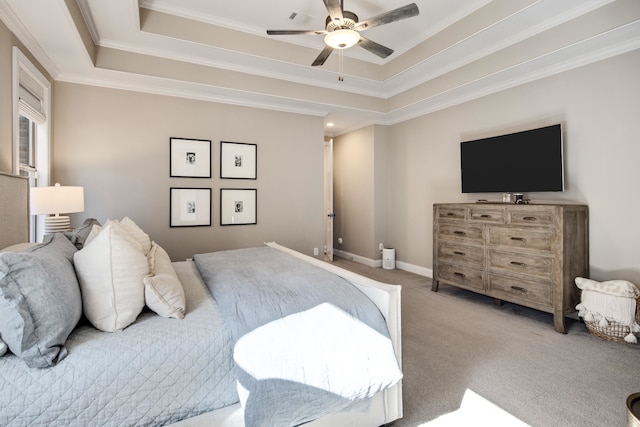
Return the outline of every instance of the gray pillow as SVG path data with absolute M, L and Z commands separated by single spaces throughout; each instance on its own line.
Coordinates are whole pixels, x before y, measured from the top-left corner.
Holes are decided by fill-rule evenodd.
M 87 218 L 79 228 L 70 231 L 64 232 L 64 234 L 78 250 L 82 249 L 86 240 L 92 229 L 93 225 L 101 225 L 99 221 L 94 218 Z
M 41 368 L 53 366 L 67 355 L 65 343 L 69 335 L 77 324 L 82 314 L 81 294 L 72 261 L 76 248 L 62 233 L 56 233 L 44 243 L 26 251 L 0 253 L 0 337 L 7 345 L 12 353 L 22 358 L 30 368 Z

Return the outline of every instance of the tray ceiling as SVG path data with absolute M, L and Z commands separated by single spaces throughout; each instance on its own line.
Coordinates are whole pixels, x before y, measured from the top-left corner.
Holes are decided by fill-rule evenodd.
M 309 66 L 324 46 L 322 35 L 266 36 L 266 29 L 323 29 L 327 13 L 322 0 L 249 0 L 229 2 L 197 0 L 0 0 L 0 18 L 56 80 L 154 93 L 321 116 L 336 126 L 325 130 L 329 137 L 372 124 L 392 124 L 640 47 L 640 2 L 633 0 L 415 0 L 420 10 L 419 16 L 367 30 L 366 37 L 395 50 L 385 61 L 357 46 L 344 51 L 344 81 L 338 81 L 338 55 L 334 52 L 322 67 Z M 344 9 L 355 12 L 362 20 L 404 5 L 412 0 L 344 0 Z

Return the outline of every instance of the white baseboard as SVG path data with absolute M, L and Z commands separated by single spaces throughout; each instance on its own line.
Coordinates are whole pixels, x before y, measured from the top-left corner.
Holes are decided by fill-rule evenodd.
M 396 260 L 396 268 L 403 270 L 429 278 L 433 278 L 433 271 L 432 269 L 415 265 Z
M 382 268 L 382 260 L 374 260 L 347 252 L 336 249 L 334 249 L 334 254 L 339 257 L 347 259 L 375 268 Z M 432 269 L 411 264 L 396 260 L 396 268 L 430 278 L 434 277 Z
M 334 249 L 334 254 L 339 257 L 347 259 L 372 267 L 377 268 L 382 266 L 382 260 L 374 260 L 364 257 L 346 252 L 340 250 Z

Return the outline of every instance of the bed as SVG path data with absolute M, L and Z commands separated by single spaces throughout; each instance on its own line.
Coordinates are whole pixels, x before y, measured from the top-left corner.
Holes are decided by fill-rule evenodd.
M 58 234 L 45 245 L 24 248 L 28 229 L 28 184 L 25 178 L 0 173 L 0 249 L 10 247 L 0 258 L 5 264 L 0 280 L 8 281 L 7 265 L 40 256 L 48 267 L 46 251 L 55 253 L 60 266 L 59 278 L 74 273 L 80 282 L 82 313 L 58 307 L 59 315 L 72 325 L 67 336 L 61 339 L 57 330 L 57 344 L 26 346 L 24 337 L 18 344 L 0 323 L 0 337 L 18 349 L 0 357 L 0 425 L 114 425 L 236 426 L 283 425 L 335 426 L 340 425 L 381 426 L 402 417 L 400 286 L 379 283 L 271 242 L 262 247 L 195 255 L 191 260 L 169 263 L 183 293 L 183 311 L 165 311 L 144 307 L 139 314 L 133 310 L 133 322 L 121 328 L 116 323 L 126 315 L 95 317 L 92 304 L 101 302 L 83 282 L 103 266 L 90 263 L 78 255 L 98 248 L 103 235 L 118 224 L 92 228 L 94 243 L 70 250 L 68 237 Z M 294 297 L 295 288 L 269 288 L 283 281 L 282 270 L 293 276 L 290 282 L 309 282 L 303 302 Z M 46 298 L 64 298 L 63 304 L 73 300 L 76 290 L 69 289 Z M 0 298 L 11 299 L 8 285 L 0 294 Z M 116 332 L 106 332 L 102 322 L 113 324 Z M 335 281 L 338 291 L 332 296 L 325 296 Z M 161 277 L 160 261 L 155 261 L 155 277 Z M 71 273 L 62 258 L 66 255 L 74 269 Z M 7 320 L 0 300 L 0 321 Z M 232 325 L 228 315 L 243 319 Z M 119 308 L 129 301 L 114 300 Z M 258 306 L 272 307 L 267 310 L 252 309 Z M 26 269 L 29 278 L 38 274 Z M 32 292 L 44 292 L 41 286 Z M 32 314 L 34 324 L 39 314 Z

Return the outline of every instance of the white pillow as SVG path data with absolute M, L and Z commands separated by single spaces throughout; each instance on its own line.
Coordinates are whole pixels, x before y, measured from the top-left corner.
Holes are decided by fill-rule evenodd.
M 151 248 L 151 239 L 135 222 L 128 217 L 124 217 L 121 221 L 108 219 L 104 225 L 104 227 L 110 224 L 116 224 L 129 235 L 129 237 L 139 245 L 143 253 L 147 255 Z M 85 245 L 89 244 L 101 231 L 103 227 L 98 225 L 94 225 L 91 230 L 85 241 Z
M 84 246 L 87 246 L 102 230 L 103 226 L 102 226 L 98 224 L 94 224 L 91 229 L 85 240 Z M 105 226 L 107 225 L 105 222 Z M 110 220 L 106 221 L 109 222 Z
M 105 225 L 99 233 L 81 250 L 74 254 L 74 263 L 81 289 L 84 313 L 88 320 L 98 329 L 108 332 L 120 331 L 135 321 L 144 307 L 144 288 L 143 279 L 148 273 L 148 262 L 138 243 L 132 240 L 127 233 L 115 221 Z
M 148 257 L 150 274 L 144 278 L 145 292 L 145 302 L 148 307 L 162 317 L 173 317 L 179 319 L 183 319 L 185 314 L 185 296 L 183 287 L 177 276 L 169 256 L 165 250 L 153 241 Z
M 124 217 L 119 223 L 129 234 L 132 238 L 142 246 L 143 251 L 145 255 L 151 250 L 152 242 L 149 236 L 132 220 L 128 217 Z

